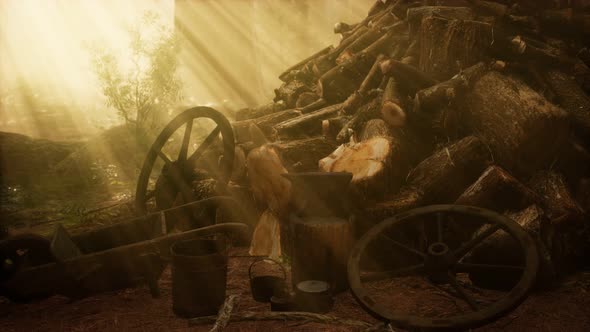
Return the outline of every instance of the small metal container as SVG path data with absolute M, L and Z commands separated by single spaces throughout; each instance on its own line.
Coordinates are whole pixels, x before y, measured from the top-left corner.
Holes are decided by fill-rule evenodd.
M 267 258 L 263 258 L 257 260 L 250 265 L 249 270 L 249 276 L 252 295 L 255 301 L 260 302 L 269 302 L 272 296 L 284 293 L 286 288 L 286 272 L 283 266 L 277 261 Z M 270 262 L 279 266 L 282 272 L 282 276 L 267 275 L 255 276 L 253 272 L 253 267 L 264 262 Z
M 325 313 L 330 311 L 333 306 L 333 299 L 330 285 L 327 282 L 318 280 L 307 280 L 297 283 L 295 290 L 295 302 L 298 311 L 304 311 L 316 313 Z

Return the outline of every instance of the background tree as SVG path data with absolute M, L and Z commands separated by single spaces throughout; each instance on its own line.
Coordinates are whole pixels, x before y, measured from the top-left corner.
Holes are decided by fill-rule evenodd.
M 172 109 L 182 96 L 181 91 L 182 83 L 176 74 L 179 64 L 177 55 L 179 51 L 179 39 L 172 28 L 162 24 L 159 15 L 153 12 L 146 12 L 140 20 L 128 29 L 129 39 L 128 61 L 124 61 L 125 57 L 119 57 L 111 50 L 94 45 L 90 48 L 92 68 L 98 79 L 102 93 L 106 98 L 107 106 L 114 107 L 125 122 L 135 127 L 137 139 L 144 138 L 164 124 Z

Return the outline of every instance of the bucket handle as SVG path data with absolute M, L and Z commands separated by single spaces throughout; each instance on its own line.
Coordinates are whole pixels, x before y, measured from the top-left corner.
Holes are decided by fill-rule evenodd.
M 261 257 L 263 258 L 259 258 L 251 264 L 248 270 L 248 275 L 251 282 L 252 278 L 252 270 L 253 266 L 263 261 L 270 261 L 274 263 L 279 266 L 283 274 L 283 279 L 286 280 L 286 271 L 282 264 L 276 260 L 271 258 L 265 257 Z

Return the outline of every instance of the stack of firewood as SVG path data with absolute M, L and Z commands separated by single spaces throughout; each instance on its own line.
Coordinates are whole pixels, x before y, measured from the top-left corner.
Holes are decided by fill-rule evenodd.
M 380 0 L 375 3 L 364 20 L 355 24 L 337 23 L 333 32 L 343 35 L 339 45 L 327 47 L 287 69 L 279 78 L 284 82 L 275 92 L 277 97 L 270 104 L 237 112 L 234 126 L 237 142 L 246 153 L 263 145 L 276 153 L 287 171 L 351 172 L 353 194 L 370 221 L 375 222 L 399 212 L 428 204 L 451 203 L 481 206 L 509 215 L 534 235 L 550 269 L 576 266 L 588 248 L 590 195 L 590 1 L 584 0 L 425 0 Z M 249 169 L 262 159 L 248 157 Z

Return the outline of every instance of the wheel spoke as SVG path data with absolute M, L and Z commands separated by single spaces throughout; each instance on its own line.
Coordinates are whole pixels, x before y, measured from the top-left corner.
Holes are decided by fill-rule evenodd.
M 189 146 L 193 123 L 193 119 L 190 119 L 186 124 L 184 135 L 178 158 L 179 161 L 183 161 L 186 160 Z
M 443 242 L 443 231 L 442 224 L 444 216 L 442 212 L 438 212 L 437 215 L 437 241 L 439 242 Z
M 220 126 L 216 126 L 216 128 L 207 136 L 203 142 L 197 149 L 188 159 L 191 163 L 192 163 L 196 162 L 212 143 L 219 134 L 221 130 Z
M 492 225 L 488 228 L 464 244 L 453 252 L 456 260 L 458 261 L 464 256 L 468 253 L 476 246 L 494 233 L 501 228 L 501 224 L 497 223 Z
M 169 158 L 164 152 L 160 150 L 158 154 L 162 160 L 163 159 L 166 164 L 167 171 L 176 187 L 176 188 L 181 194 L 186 203 L 192 202 L 194 199 L 194 195 L 192 190 L 183 177 L 181 172 L 178 168 Z
M 391 278 L 415 275 L 421 273 L 424 269 L 424 264 L 418 264 L 406 267 L 388 271 L 376 272 L 370 273 L 361 277 L 361 280 L 364 282 L 376 281 Z
M 156 192 L 155 188 L 154 190 L 150 190 L 146 192 L 145 199 L 145 201 L 147 201 L 154 197 Z
M 384 238 L 389 242 L 399 249 L 401 249 L 406 252 L 412 254 L 421 258 L 425 258 L 425 254 L 413 248 L 407 246 L 383 234 L 381 234 L 383 238 Z
M 474 299 L 468 294 L 465 291 L 458 283 L 456 279 L 453 275 L 449 274 L 448 279 L 448 280 L 450 284 L 465 302 L 467 302 L 470 307 L 475 311 L 476 311 L 480 308 L 479 307 Z
M 485 264 L 463 263 L 456 263 L 454 271 L 457 272 L 469 273 L 474 272 L 485 272 L 483 273 L 492 272 L 500 272 L 498 273 L 507 272 L 521 272 L 524 270 L 524 266 L 509 265 L 491 264 Z
M 169 168 L 174 167 L 173 163 L 169 157 L 162 151 L 160 151 L 162 150 L 158 151 L 158 155 L 165 163 Z

